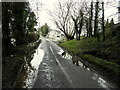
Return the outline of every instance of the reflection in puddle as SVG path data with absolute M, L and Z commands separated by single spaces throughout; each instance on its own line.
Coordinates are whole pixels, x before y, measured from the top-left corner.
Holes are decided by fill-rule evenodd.
M 72 59 L 72 56 L 65 52 L 62 53 L 63 58 L 70 59 Z
M 97 74 L 95 72 L 92 78 L 99 83 L 100 86 L 107 89 L 108 90 L 110 89 L 108 88 L 112 86 L 108 86 L 110 84 L 106 83 L 108 82 L 106 81 Z M 113 88 L 114 87 L 112 87 L 112 88 Z
M 16 83 L 16 87 L 19 88 L 32 88 L 33 85 L 35 81 L 36 77 L 38 73 L 38 69 L 40 64 L 42 61 L 44 54 L 44 52 L 41 48 L 40 50 L 40 46 L 39 45 L 38 49 L 36 49 L 35 53 L 31 54 L 30 57 L 32 58 L 26 57 L 24 58 L 26 63 L 25 64 L 21 71 L 20 75 Z
M 89 71 L 90 71 L 90 68 L 85 68 Z
M 74 65 L 82 67 L 87 68 L 87 70 L 90 70 L 85 64 L 81 62 L 77 56 L 71 56 L 71 55 L 66 52 L 68 51 L 63 51 L 61 48 L 60 51 L 57 53 L 60 54 L 63 58 L 71 60 Z
M 78 66 L 82 67 L 89 71 L 93 73 L 92 79 L 96 81 L 97 81 L 97 82 L 101 87 L 106 89 L 109 90 L 110 87 L 115 88 L 111 86 L 110 83 L 109 83 L 102 78 L 97 74 L 93 72 L 92 72 L 90 68 L 80 61 L 79 57 L 75 56 L 71 56 L 71 55 L 66 52 L 68 51 L 63 51 L 62 49 L 57 53 L 60 54 L 63 58 L 71 60 L 73 63 L 74 64 Z
M 59 52 L 57 53 L 61 55 L 62 55 L 63 58 L 68 59 L 72 59 L 72 56 L 65 51 L 64 52 L 61 48 Z
M 104 80 L 100 77 L 98 78 L 98 82 L 102 87 L 107 88 L 108 88 L 106 84 L 106 81 Z

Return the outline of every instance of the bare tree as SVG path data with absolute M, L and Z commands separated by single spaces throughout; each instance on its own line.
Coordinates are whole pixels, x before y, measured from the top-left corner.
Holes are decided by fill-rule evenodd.
M 62 2 L 59 1 L 55 11 L 53 12 L 49 11 L 50 16 L 52 16 L 52 19 L 56 25 L 58 29 L 62 31 L 65 35 L 68 41 L 69 40 L 74 39 L 75 31 L 73 29 L 73 23 L 71 17 L 71 9 L 74 4 L 72 1 Z
M 80 17 L 79 21 L 78 25 L 79 23 L 78 27 L 79 25 L 79 29 L 78 36 L 79 34 L 78 40 L 80 40 L 81 30 L 82 32 L 83 22 L 84 18 L 83 17 L 83 13 L 81 9 L 80 11 L 80 15 L 81 19 Z
M 78 24 L 79 18 L 78 11 L 78 7 L 77 5 L 76 7 L 77 3 L 73 6 L 72 11 L 71 18 L 72 18 L 74 25 L 74 29 L 76 37 L 77 40 L 78 38 Z
M 110 7 L 115 8 L 119 9 L 118 10 L 118 12 L 112 14 L 107 17 L 107 18 L 112 17 L 116 17 L 118 14 L 118 23 L 120 23 L 120 0 L 107 0 L 107 2 L 105 4 L 106 8 L 112 8 Z M 118 6 L 117 4 L 118 2 Z
M 74 28 L 76 35 L 76 39 L 79 40 L 80 40 L 80 38 L 82 30 L 84 23 L 85 20 L 84 19 L 88 13 L 89 12 L 88 9 L 87 3 L 84 1 L 79 1 L 81 2 L 76 2 L 76 3 L 73 8 L 73 11 L 72 16 L 71 16 L 74 23 Z
M 80 10 L 78 16 L 76 18 L 73 16 L 71 16 L 73 20 L 74 24 L 75 31 L 76 35 L 76 39 L 79 40 L 80 40 L 81 30 L 82 32 L 83 20 L 83 14 L 82 10 Z

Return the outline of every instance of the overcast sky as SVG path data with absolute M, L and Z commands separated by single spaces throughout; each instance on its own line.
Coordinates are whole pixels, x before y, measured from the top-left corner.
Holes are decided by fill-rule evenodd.
M 31 4 L 31 8 L 32 7 L 34 12 L 36 12 L 36 1 L 39 2 L 38 5 L 38 15 L 39 17 L 38 22 L 40 22 L 40 26 L 45 24 L 46 22 L 51 28 L 56 29 L 56 27 L 54 23 L 50 20 L 51 18 L 49 15 L 47 10 L 48 10 L 52 11 L 58 1 L 59 0 L 29 0 Z M 117 11 L 118 0 L 110 0 L 109 1 L 112 1 L 112 2 L 108 7 L 108 3 L 106 7 L 105 5 L 105 19 L 110 18 L 108 19 L 114 18 L 114 19 L 117 23 L 117 19 L 118 17 L 119 16 L 115 15 L 112 14 L 115 14 Z M 109 0 L 107 0 L 103 0 L 106 2 L 107 1 Z M 111 15 L 114 15 L 113 16 L 109 17 Z M 89 1 L 91 0 L 87 0 Z

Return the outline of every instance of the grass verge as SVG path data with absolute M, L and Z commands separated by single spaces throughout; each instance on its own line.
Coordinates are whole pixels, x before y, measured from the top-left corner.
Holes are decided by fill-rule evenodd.
M 59 45 L 67 50 L 72 53 L 78 56 L 83 59 L 83 60 L 88 62 L 97 67 L 98 67 L 98 68 L 103 70 L 103 73 L 105 70 L 105 74 L 107 71 L 112 78 L 113 79 L 120 85 L 119 81 L 120 79 L 120 63 L 119 65 L 120 59 L 119 55 L 120 49 L 118 42 L 113 41 L 113 42 L 108 41 L 104 42 L 97 42 L 97 39 L 95 38 L 90 38 L 86 39 L 84 38 L 78 41 L 74 39 L 74 40 L 69 41 L 59 44 Z

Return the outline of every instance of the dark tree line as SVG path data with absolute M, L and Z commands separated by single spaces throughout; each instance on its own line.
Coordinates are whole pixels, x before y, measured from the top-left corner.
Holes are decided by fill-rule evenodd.
M 3 55 L 5 55 L 9 54 L 9 51 L 11 47 L 15 47 L 22 44 L 26 44 L 28 43 L 27 39 L 27 35 L 30 33 L 28 32 L 35 31 L 34 27 L 36 24 L 37 23 L 36 20 L 35 14 L 32 12 L 31 11 L 29 5 L 29 3 L 27 2 L 2 2 L 2 41 L 3 51 Z
M 100 40 L 100 33 L 102 30 L 103 37 L 103 41 L 105 41 L 105 27 L 104 12 L 104 2 L 100 2 L 98 1 L 96 2 L 91 2 L 91 4 L 89 10 L 89 15 L 88 13 L 89 18 L 86 17 L 85 24 L 86 22 L 86 24 L 87 37 L 97 37 L 98 39 L 98 43 Z M 102 12 L 100 16 L 100 10 Z
M 105 41 L 105 25 L 104 21 L 105 23 L 104 16 L 104 2 L 98 2 L 100 1 L 94 2 L 92 0 L 89 7 L 88 4 L 85 2 L 84 1 L 82 5 L 79 9 L 80 13 L 79 11 L 77 18 L 74 14 L 72 17 L 74 23 L 74 27 L 76 34 L 76 39 L 79 40 L 80 40 L 81 33 L 83 29 L 84 26 L 86 30 L 86 37 L 97 37 L 98 39 L 98 43 L 100 40 L 100 31 L 104 32 L 102 33 L 103 35 L 103 41 Z M 102 13 L 101 18 L 100 15 L 100 10 Z M 79 22 L 81 23 L 78 23 Z

